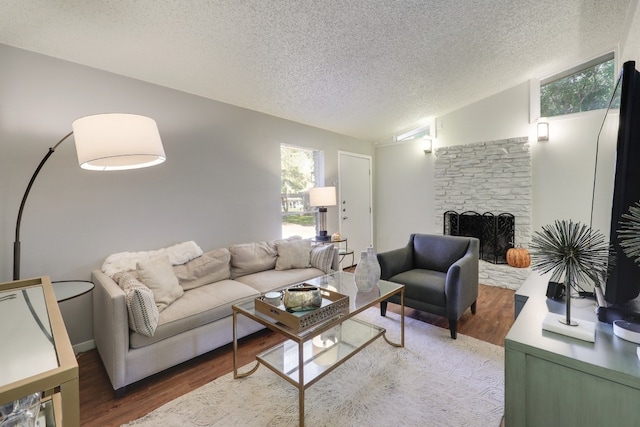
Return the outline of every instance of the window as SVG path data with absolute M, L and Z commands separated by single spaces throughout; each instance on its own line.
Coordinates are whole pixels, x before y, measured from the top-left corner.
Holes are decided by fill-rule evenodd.
M 314 208 L 310 207 L 308 191 L 311 187 L 324 185 L 323 172 L 324 168 L 322 152 L 283 144 L 281 148 L 281 200 L 282 238 L 298 235 L 304 238 L 314 237 L 316 233 L 316 217 Z
M 554 76 L 541 82 L 540 91 L 540 116 L 549 117 L 607 108 L 615 85 L 614 73 L 615 63 L 613 53 L 604 56 Z

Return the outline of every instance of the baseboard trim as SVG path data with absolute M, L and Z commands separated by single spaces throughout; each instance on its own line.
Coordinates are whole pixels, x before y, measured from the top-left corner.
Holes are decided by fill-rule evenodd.
M 96 348 L 94 340 L 92 340 L 94 339 L 87 341 L 73 345 L 73 349 L 75 354 L 77 354 L 85 352 L 93 349 Z

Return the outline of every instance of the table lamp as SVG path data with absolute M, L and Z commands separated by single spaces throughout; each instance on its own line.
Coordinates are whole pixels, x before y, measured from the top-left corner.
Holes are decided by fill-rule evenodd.
M 72 130 L 47 152 L 30 179 L 21 202 L 16 223 L 14 247 L 13 272 L 13 280 L 20 280 L 20 225 L 25 204 L 32 186 L 42 167 L 60 144 L 75 134 L 75 144 L 79 164 L 82 169 L 104 171 L 134 169 L 156 165 L 164 162 L 166 158 L 156 123 L 153 119 L 144 116 L 129 114 L 112 113 L 87 116 L 75 120 L 72 124 Z
M 329 241 L 331 237 L 327 235 L 326 218 L 327 206 L 336 206 L 336 196 L 335 187 L 331 186 L 332 187 L 315 187 L 309 189 L 310 206 L 318 208 L 317 232 L 316 241 Z

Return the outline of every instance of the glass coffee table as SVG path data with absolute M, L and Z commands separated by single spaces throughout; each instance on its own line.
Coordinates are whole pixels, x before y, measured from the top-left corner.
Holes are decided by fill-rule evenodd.
M 353 274 L 340 271 L 303 282 L 314 286 L 332 290 L 349 297 L 349 306 L 348 311 L 299 331 L 287 326 L 256 310 L 254 300 L 233 306 L 233 372 L 236 379 L 248 376 L 255 372 L 261 364 L 267 367 L 299 389 L 299 425 L 304 426 L 304 406 L 305 390 L 340 365 L 381 336 L 391 345 L 398 347 L 404 347 L 404 285 L 380 280 L 371 292 L 359 292 L 355 285 Z M 246 372 L 239 372 L 237 358 L 238 351 L 237 328 L 237 315 L 243 315 L 286 337 L 288 340 L 257 355 L 256 365 Z M 386 335 L 386 329 L 355 318 L 356 315 L 396 294 L 400 295 L 401 308 L 400 343 L 390 341 Z

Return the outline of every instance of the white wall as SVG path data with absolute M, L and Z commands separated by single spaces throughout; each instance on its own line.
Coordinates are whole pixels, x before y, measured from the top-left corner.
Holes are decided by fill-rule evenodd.
M 519 137 L 529 137 L 532 148 L 532 231 L 537 231 L 544 225 L 558 219 L 570 219 L 589 224 L 593 184 L 596 138 L 605 110 L 569 116 L 561 119 L 550 119 L 550 138 L 548 142 L 537 143 L 536 126 L 529 124 L 529 83 L 527 82 L 438 118 L 438 129 L 435 147 L 440 147 Z M 435 227 L 433 192 L 433 163 L 425 159 L 422 165 L 416 163 L 414 150 L 402 145 L 382 147 L 376 149 L 378 216 L 376 221 L 379 251 L 390 250 L 403 244 L 410 232 L 432 231 L 440 233 Z M 387 200 L 394 200 L 390 204 L 381 211 L 379 204 L 387 205 Z M 396 208 L 395 216 L 391 210 L 392 206 Z M 399 183 L 405 183 L 405 187 L 399 187 Z
M 529 83 L 524 83 L 445 115 L 437 119 L 437 140 L 435 146 L 448 146 L 506 139 L 518 137 L 528 136 L 530 132 L 529 119 Z
M 550 224 L 556 220 L 569 219 L 589 225 L 590 221 L 595 169 L 597 136 L 605 114 L 605 109 L 568 116 L 563 118 L 549 119 L 550 136 L 549 141 L 534 144 L 533 149 L 533 230 L 538 231 L 543 225 Z M 611 200 L 602 200 L 595 203 L 602 205 L 607 203 L 610 210 Z M 610 164 L 611 174 L 613 174 L 613 164 Z
M 638 0 L 631 0 L 629 8 L 629 15 L 626 23 L 628 32 L 622 42 L 620 48 L 620 54 L 621 60 L 618 62 L 621 64 L 627 61 L 632 60 L 640 63 L 640 7 L 638 7 Z
M 22 278 L 47 275 L 53 280 L 77 279 L 88 280 L 93 269 L 99 268 L 106 256 L 116 252 L 154 249 L 193 239 L 205 250 L 237 243 L 278 238 L 281 232 L 280 213 L 280 144 L 284 143 L 325 150 L 325 182 L 337 181 L 338 149 L 373 156 L 371 143 L 128 78 L 6 46 L 0 46 L 0 224 L 0 282 L 11 280 L 14 230 L 19 203 L 31 175 L 47 150 L 71 130 L 71 121 L 86 115 L 109 112 L 129 112 L 150 116 L 157 121 L 167 156 L 166 163 L 152 168 L 117 172 L 86 171 L 79 168 L 72 138 L 61 145 L 45 165 L 29 196 L 22 221 Z M 330 229 L 338 229 L 337 210 L 330 210 L 328 217 Z
M 374 198 L 375 208 L 375 214 L 374 218 L 376 229 L 375 241 L 377 251 L 383 251 L 400 247 L 407 243 L 410 234 L 415 232 L 432 233 L 434 225 L 434 188 L 432 184 L 434 169 L 434 159 L 432 154 L 425 154 L 420 144 L 415 142 L 391 146 L 380 147 L 376 149 L 376 154 L 374 172 L 376 194 Z

